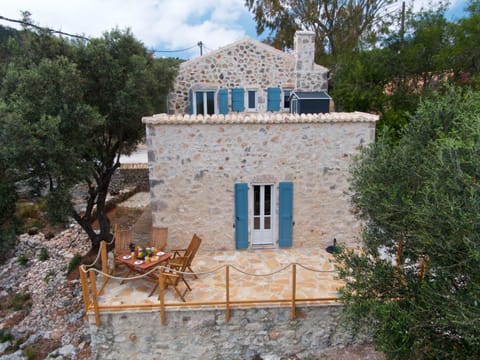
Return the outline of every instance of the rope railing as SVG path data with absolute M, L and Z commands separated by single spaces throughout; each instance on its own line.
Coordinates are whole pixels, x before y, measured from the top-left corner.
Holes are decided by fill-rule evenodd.
M 265 303 L 290 303 L 292 310 L 291 315 L 292 321 L 296 316 L 295 310 L 297 301 L 337 301 L 338 297 L 303 299 L 296 298 L 296 289 L 297 283 L 296 279 L 297 271 L 297 266 L 305 270 L 320 273 L 336 273 L 336 270 L 321 270 L 312 268 L 296 262 L 290 263 L 274 271 L 266 273 L 251 273 L 231 264 L 222 264 L 212 269 L 195 272 L 184 272 L 177 270 L 173 271 L 174 276 L 209 275 L 224 270 L 225 272 L 225 301 L 207 302 L 166 303 L 164 298 L 165 282 L 163 271 L 169 269 L 168 265 L 159 265 L 144 273 L 138 275 L 125 277 L 113 275 L 108 269 L 108 262 L 106 250 L 107 243 L 102 240 L 99 252 L 96 259 L 92 265 L 80 265 L 80 276 L 85 310 L 85 314 L 88 320 L 88 312 L 93 309 L 97 326 L 100 324 L 100 309 L 107 309 L 111 310 L 129 308 L 139 309 L 145 307 L 141 305 L 121 305 L 100 306 L 98 302 L 98 298 L 102 293 L 108 281 L 112 279 L 120 281 L 141 279 L 149 276 L 156 271 L 159 273 L 158 282 L 160 290 L 159 297 L 160 303 L 149 305 L 150 308 L 159 307 L 161 315 L 161 322 L 165 324 L 165 308 L 173 306 L 194 306 L 221 305 L 225 306 L 226 312 L 226 321 L 230 320 L 230 311 L 232 305 L 253 305 Z M 247 276 L 258 277 L 269 277 L 283 272 L 292 266 L 292 290 L 291 299 L 247 300 L 230 300 L 230 280 L 231 276 L 230 269 L 233 269 L 242 274 Z M 96 280 L 99 275 L 103 278 L 103 284 L 98 292 L 97 287 Z M 102 271 L 94 267 L 100 257 L 102 261 Z

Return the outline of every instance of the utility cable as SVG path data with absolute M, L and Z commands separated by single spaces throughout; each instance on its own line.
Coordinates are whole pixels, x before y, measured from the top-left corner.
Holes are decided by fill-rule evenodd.
M 67 33 L 62 31 L 39 26 L 22 20 L 18 20 L 7 18 L 3 16 L 0 15 L 0 20 L 3 20 L 16 23 L 27 26 L 35 28 L 40 30 L 67 36 L 81 39 L 89 41 L 90 39 L 87 37 L 79 35 Z

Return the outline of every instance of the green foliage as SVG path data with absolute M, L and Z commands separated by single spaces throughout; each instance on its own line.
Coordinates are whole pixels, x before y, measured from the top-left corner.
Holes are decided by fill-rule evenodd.
M 2 329 L 1 331 L 0 329 L 0 343 L 3 343 L 14 340 L 13 339 L 13 337 L 11 333 L 7 332 Z
M 69 263 L 67 269 L 67 274 L 71 272 L 81 264 L 82 260 L 82 256 L 76 253 Z
M 98 246 L 101 240 L 110 240 L 110 228 L 105 207 L 106 198 L 111 177 L 119 166 L 120 154 L 129 154 L 144 137 L 144 127 L 140 120 L 142 116 L 155 113 L 163 101 L 175 74 L 178 61 L 157 61 L 129 31 L 114 30 L 105 34 L 102 38 L 85 41 L 70 41 L 42 32 L 33 32 L 25 29 L 8 39 L 9 44 L 1 43 L 9 52 L 1 59 L 2 83 L 0 95 L 0 173 L 4 163 L 6 169 L 14 169 L 4 178 L 11 194 L 15 194 L 11 185 L 19 181 L 35 184 L 37 194 L 48 192 L 46 204 L 50 221 L 65 223 L 71 216 L 82 226 L 89 236 L 93 246 Z M 70 188 L 83 180 L 89 188 L 86 211 L 81 213 L 75 211 L 70 201 Z M 95 219 L 100 225 L 100 233 L 95 232 L 91 226 Z M 11 204 L 6 197 L 5 206 Z
M 64 188 L 57 188 L 48 193 L 47 198 L 47 212 L 49 220 L 53 223 L 67 224 L 70 216 L 72 212 L 72 206 L 70 202 L 70 194 L 68 190 Z
M 362 252 L 345 251 L 338 255 L 340 275 L 347 282 L 342 291 L 351 318 L 358 327 L 366 321 L 374 332 L 377 345 L 390 358 L 474 358 L 480 356 L 480 312 L 477 299 L 480 295 L 480 276 L 477 271 L 480 264 L 480 225 L 478 218 L 480 207 L 480 93 L 447 88 L 444 93 L 437 93 L 434 100 L 423 101 L 397 144 L 392 144 L 386 135 L 375 144 L 364 150 L 359 160 L 352 169 L 352 200 L 365 224 L 363 235 L 364 244 Z
M 36 358 L 36 353 L 34 349 L 30 347 L 26 347 L 23 353 L 27 360 L 32 360 Z
M 44 280 L 47 285 L 50 281 L 55 275 L 55 274 L 54 270 L 50 270 L 48 274 L 45 276 Z
M 324 64 L 329 55 L 335 59 L 341 55 L 349 55 L 361 48 L 366 44 L 375 44 L 378 40 L 378 35 L 384 32 L 391 20 L 391 14 L 387 10 L 394 1 L 390 0 L 343 1 L 339 2 L 328 0 L 319 1 L 315 0 L 294 1 L 288 0 L 245 0 L 245 4 L 252 13 L 257 24 L 257 33 L 260 34 L 269 29 L 273 34 L 269 42 L 278 48 L 282 49 L 286 47 L 292 48 L 293 39 L 295 31 L 302 29 L 314 30 L 316 34 L 316 58 L 322 60 Z
M 43 262 L 44 261 L 48 260 L 49 258 L 48 250 L 45 248 L 41 248 L 38 255 L 38 259 Z
M 25 265 L 27 264 L 29 260 L 27 256 L 25 255 L 20 255 L 17 260 L 18 263 L 23 266 L 27 266 Z
M 10 307 L 14 310 L 16 311 L 27 310 L 30 308 L 31 304 L 31 298 L 30 294 L 26 293 L 19 293 L 13 295 L 10 300 Z

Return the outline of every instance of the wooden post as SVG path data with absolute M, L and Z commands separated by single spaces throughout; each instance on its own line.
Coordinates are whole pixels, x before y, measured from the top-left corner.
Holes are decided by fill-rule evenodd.
M 88 317 L 88 312 L 90 304 L 89 302 L 90 296 L 88 288 L 88 285 L 86 272 L 85 265 L 81 265 L 79 268 L 81 284 L 83 297 L 85 313 L 85 318 L 88 322 L 89 318 Z
M 423 281 L 425 277 L 426 267 L 425 260 L 422 256 L 419 260 L 419 277 L 421 281 Z
M 98 304 L 98 298 L 96 286 L 96 279 L 94 271 L 90 270 L 90 279 L 92 288 L 92 292 L 93 304 L 95 315 L 96 325 L 99 326 L 100 324 L 100 320 Z
M 226 268 L 226 321 L 229 322 L 230 318 L 230 304 L 229 285 L 229 266 L 227 263 Z
M 403 240 L 399 240 L 398 243 L 397 251 L 396 256 L 396 265 L 398 268 L 401 264 L 403 252 Z
M 161 323 L 164 324 L 166 323 L 165 312 L 164 298 L 165 282 L 165 278 L 163 273 L 163 269 L 159 269 L 159 274 L 158 278 L 159 284 L 159 294 L 158 298 L 160 301 L 160 311 Z
M 291 320 L 295 320 L 296 316 L 296 264 L 292 264 L 292 305 L 291 316 Z
M 104 274 L 104 281 L 107 279 L 106 274 L 108 274 L 108 265 L 107 248 L 106 243 L 103 239 L 100 244 L 101 257 L 102 265 L 102 271 Z

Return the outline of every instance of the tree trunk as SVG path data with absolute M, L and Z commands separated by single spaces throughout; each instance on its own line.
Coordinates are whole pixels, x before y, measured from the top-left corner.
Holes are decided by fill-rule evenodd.
M 108 244 L 112 239 L 113 237 L 110 231 L 110 221 L 106 213 L 106 197 L 107 199 L 109 185 L 114 172 L 118 168 L 119 164 L 117 163 L 112 167 L 102 172 L 96 180 L 96 185 L 88 179 L 87 181 L 89 188 L 89 194 L 87 202 L 87 207 L 85 212 L 82 216 L 76 212 L 73 213 L 74 218 L 79 224 L 89 237 L 92 245 L 92 250 L 97 250 L 100 248 L 100 244 L 104 239 Z M 99 232 L 95 231 L 93 227 L 94 220 L 97 220 L 99 227 Z

